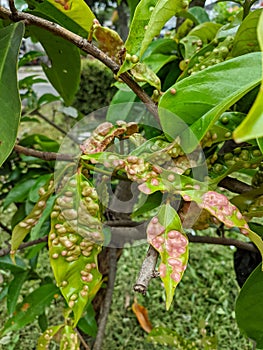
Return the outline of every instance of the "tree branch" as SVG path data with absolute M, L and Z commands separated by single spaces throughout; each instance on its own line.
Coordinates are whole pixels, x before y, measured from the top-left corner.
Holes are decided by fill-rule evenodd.
M 102 345 L 106 326 L 107 320 L 111 305 L 114 286 L 116 276 L 117 266 L 117 259 L 116 248 L 110 248 L 110 267 L 108 277 L 108 281 L 107 290 L 100 316 L 98 322 L 98 330 L 96 338 L 94 345 L 92 349 L 95 350 L 100 350 Z
M 21 153 L 28 156 L 32 156 L 38 158 L 48 161 L 65 161 L 70 162 L 74 161 L 74 157 L 70 155 L 66 154 L 61 154 L 54 152 L 45 152 L 36 150 L 29 148 L 24 147 L 20 145 L 16 145 L 15 144 L 14 149 L 17 153 Z
M 43 243 L 48 241 L 48 236 L 45 236 L 38 239 L 31 241 L 23 243 L 19 246 L 18 250 L 22 250 L 22 249 L 37 245 L 38 244 Z M 8 247 L 0 250 L 0 257 L 3 256 L 7 255 L 11 252 L 11 248 L 9 247 Z
M 85 52 L 91 55 L 99 60 L 112 70 L 114 74 L 118 73 L 120 66 L 109 57 L 102 51 L 95 46 L 86 39 L 62 27 L 55 23 L 28 13 L 21 12 L 17 12 L 15 16 L 13 16 L 12 12 L 5 8 L 0 6 L 0 17 L 4 18 L 8 18 L 13 21 L 26 21 L 26 25 L 34 25 L 42 28 L 51 32 L 56 35 L 61 37 L 78 47 Z M 119 76 L 131 89 L 140 99 L 146 106 L 148 110 L 152 113 L 156 120 L 159 122 L 158 110 L 156 104 L 152 100 L 144 91 L 133 79 L 130 74 L 126 72 L 121 74 Z
M 11 230 L 6 226 L 2 223 L 0 221 L 0 228 L 4 231 L 11 235 L 12 234 L 12 230 Z
M 236 179 L 228 176 L 226 177 L 218 183 L 218 185 L 232 192 L 240 194 L 253 190 L 253 187 L 237 179 Z
M 155 269 L 157 262 L 159 254 L 151 245 L 149 247 L 147 254 L 143 262 L 136 282 L 134 286 L 134 291 L 138 292 L 144 295 L 146 294 L 151 279 L 157 277 L 157 273 Z M 189 234 L 187 235 L 190 242 L 194 243 L 213 244 L 229 246 L 232 246 L 253 252 L 259 252 L 255 246 L 245 242 L 234 239 L 222 237 L 198 236 L 196 236 Z

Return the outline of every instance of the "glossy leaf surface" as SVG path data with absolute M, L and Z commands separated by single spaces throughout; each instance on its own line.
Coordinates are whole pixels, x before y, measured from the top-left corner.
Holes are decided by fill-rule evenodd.
M 236 302 L 235 310 L 237 322 L 240 328 L 248 337 L 252 339 L 256 342 L 257 348 L 262 349 L 263 347 L 263 335 L 262 331 L 263 323 L 262 311 L 263 307 L 263 279 L 262 264 L 260 264 L 252 273 L 247 280 L 241 290 Z
M 242 124 L 238 127 L 234 133 L 234 137 L 237 142 L 241 142 L 246 141 L 253 138 L 258 138 L 263 136 L 263 74 L 262 76 L 262 81 L 260 89 L 256 99 L 246 118 Z M 257 29 L 258 41 L 260 45 L 262 52 L 263 50 L 263 14 L 261 10 L 261 15 L 259 20 Z M 263 65 L 263 56 L 262 58 L 262 67 Z

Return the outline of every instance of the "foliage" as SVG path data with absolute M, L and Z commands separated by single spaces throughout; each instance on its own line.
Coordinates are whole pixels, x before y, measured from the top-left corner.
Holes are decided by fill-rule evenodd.
M 103 107 L 107 106 L 110 102 L 116 90 L 112 85 L 114 82 L 113 75 L 111 71 L 99 62 L 94 60 L 86 59 L 82 61 L 80 81 L 79 87 L 74 99 L 73 106 L 79 110 L 84 116 Z
M 263 213 L 262 194 L 262 98 L 262 9 L 248 13 L 254 1 L 239 2 L 243 12 L 243 20 L 239 14 L 225 25 L 210 21 L 204 10 L 188 10 L 188 2 L 184 0 L 141 0 L 134 10 L 128 37 L 124 44 L 116 32 L 100 25 L 90 9 L 83 0 L 36 1 L 28 0 L 28 9 L 18 13 L 11 7 L 12 13 L 0 7 L 1 25 L 0 51 L 1 105 L 0 120 L 4 127 L 0 133 L 2 175 L 1 197 L 3 210 L 13 205 L 13 214 L 7 225 L 0 225 L 8 233 L 12 229 L 11 250 L 2 250 L 2 269 L 12 273 L 13 279 L 6 288 L 7 309 L 10 316 L 0 331 L 2 337 L 11 331 L 21 329 L 43 313 L 45 309 L 60 292 L 65 301 L 62 323 L 50 325 L 42 319 L 42 334 L 39 338 L 37 349 L 47 348 L 56 339 L 60 344 L 60 349 L 79 349 L 81 339 L 75 327 L 92 336 L 96 333 L 95 316 L 91 306 L 94 299 L 107 278 L 103 278 L 98 259 L 104 246 L 122 244 L 108 228 L 124 219 L 124 228 L 142 226 L 144 235 L 150 245 L 148 257 L 160 255 L 158 270 L 165 292 L 166 308 L 170 310 L 177 285 L 182 279 L 188 263 L 189 241 L 195 238 L 187 230 L 201 231 L 209 227 L 216 227 L 221 236 L 215 242 L 241 245 L 251 250 L 248 239 L 263 257 L 262 227 L 259 219 Z M 41 134 L 32 134 L 24 137 L 15 145 L 17 132 L 20 122 L 20 103 L 16 76 L 19 46 L 24 34 L 23 19 L 29 27 L 25 34 L 41 41 L 50 61 L 42 67 L 49 81 L 58 92 L 65 107 L 70 106 L 79 87 L 74 106 L 86 114 L 109 102 L 114 91 L 108 73 L 95 62 L 85 63 L 80 84 L 80 49 L 100 60 L 114 72 L 118 90 L 107 112 L 106 121 L 102 122 L 90 133 L 91 127 L 87 127 L 84 141 L 78 125 L 68 136 L 70 142 L 67 146 Z M 258 268 L 246 282 L 237 300 L 236 310 L 237 322 L 241 329 L 262 348 L 262 314 L 257 307 L 261 302 L 262 269 Z M 40 107 L 59 99 L 49 94 L 38 97 L 32 85 L 43 81 L 32 76 L 19 83 L 26 91 L 22 98 L 27 98 L 27 104 L 22 115 L 42 117 Z M 183 339 L 175 330 L 160 327 L 152 330 L 147 340 L 192 349 L 198 342 Z M 44 279 L 36 273 L 39 254 L 48 240 L 49 262 L 54 274 L 54 281 Z M 188 18 L 169 38 L 161 39 L 157 36 L 165 24 L 173 15 Z M 142 269 L 134 289 L 145 294 L 155 269 L 156 260 L 152 259 L 151 266 Z M 39 284 L 20 301 L 20 293 L 26 281 L 39 280 Z M 214 338 L 204 337 L 201 345 L 206 349 L 214 349 Z M 129 186 L 122 186 L 124 181 L 137 189 L 137 194 L 132 193 L 133 202 L 127 201 Z M 124 197 L 115 211 L 113 189 Z M 65 134 L 50 118 L 43 118 Z M 243 242 L 230 239 L 237 232 Z M 26 252 L 18 257 L 20 247 L 27 247 Z M 226 187 L 232 193 L 222 194 L 221 187 Z M 58 154 L 60 145 L 68 154 Z M 236 179 L 246 175 L 246 183 Z M 11 104 L 7 93 L 13 95 Z M 89 98 L 95 96 L 94 102 Z

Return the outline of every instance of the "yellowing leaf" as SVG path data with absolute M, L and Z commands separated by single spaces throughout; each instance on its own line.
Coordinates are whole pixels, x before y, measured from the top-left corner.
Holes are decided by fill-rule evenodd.
M 94 31 L 94 35 L 99 44 L 99 48 L 109 56 L 115 61 L 119 64 L 119 58 L 118 56 L 121 49 L 123 45 L 123 42 L 118 33 L 111 29 L 98 25 L 96 25 Z
M 88 32 L 89 32 L 92 26 L 95 16 L 88 6 L 85 2 L 84 0 L 61 0 L 57 1 L 53 0 L 46 0 L 50 3 L 63 13 L 69 17 L 83 28 Z
M 138 321 L 142 328 L 145 332 L 150 333 L 152 329 L 152 326 L 150 322 L 148 317 L 148 313 L 147 309 L 143 306 L 137 303 L 137 301 L 135 301 L 132 306 L 132 310 L 136 316 Z

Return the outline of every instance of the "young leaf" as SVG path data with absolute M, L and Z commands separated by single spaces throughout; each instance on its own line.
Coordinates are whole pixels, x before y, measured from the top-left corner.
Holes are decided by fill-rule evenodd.
M 159 267 L 160 275 L 165 287 L 166 295 L 166 306 L 167 310 L 170 308 L 176 287 L 180 281 L 186 268 L 188 260 L 188 240 L 186 235 L 184 234 L 180 219 L 176 211 L 168 204 L 160 206 L 159 214 L 151 220 L 147 228 L 147 240 L 159 253 L 161 258 L 161 262 Z
M 235 130 L 234 134 L 234 138 L 236 142 L 241 142 L 249 140 L 253 138 L 258 138 L 263 136 L 263 74 L 262 76 L 262 81 L 260 89 L 256 99 L 246 118 L 239 127 Z M 263 51 L 263 13 L 261 10 L 261 15 L 259 21 L 257 29 L 258 40 L 262 51 Z M 262 59 L 262 67 L 263 65 L 263 57 Z
M 51 62 L 51 66 L 42 65 L 44 71 L 50 82 L 59 93 L 64 100 L 66 105 L 70 105 L 78 88 L 80 79 L 80 55 L 79 50 L 76 46 L 62 38 L 54 35 L 49 32 L 36 27 L 30 29 L 43 46 Z
M 58 288 L 52 284 L 48 284 L 41 286 L 26 297 L 25 298 L 22 303 L 18 304 L 15 311 L 14 315 L 10 318 L 9 318 L 0 332 L 1 336 L 2 336 L 12 331 L 16 331 L 22 328 L 28 324 L 34 321 L 37 316 L 43 313 L 46 307 L 51 303 L 55 296 L 58 292 Z
M 263 323 L 262 311 L 263 307 L 263 279 L 262 264 L 260 264 L 252 273 L 246 281 L 240 292 L 240 293 L 237 299 L 235 308 L 236 318 L 239 328 L 250 338 L 254 340 L 258 349 L 263 348 L 263 335 L 262 331 Z
M 18 23 L 12 24 L 4 28 L 0 29 L 0 82 L 1 80 L 0 89 L 0 126 L 1 124 L 0 133 L 0 167 L 11 152 L 16 140 L 18 127 L 20 119 L 21 104 L 19 96 L 17 81 L 17 62 L 20 45 L 24 34 L 24 24 L 20 22 Z M 10 103 L 10 96 L 12 96 L 12 103 Z

